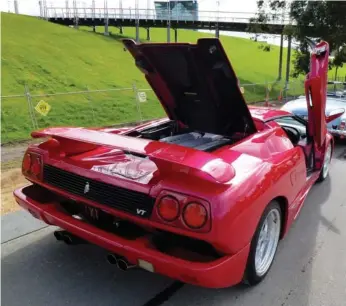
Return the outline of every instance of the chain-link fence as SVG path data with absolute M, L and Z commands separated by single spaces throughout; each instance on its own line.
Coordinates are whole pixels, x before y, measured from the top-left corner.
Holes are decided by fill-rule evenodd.
M 23 95 L 12 95 L 2 96 L 2 106 L 1 110 L 2 120 L 1 132 L 2 136 L 2 144 L 26 140 L 30 138 L 30 131 L 51 126 L 111 126 L 124 123 L 142 121 L 165 116 L 164 111 L 154 93 L 151 89 L 141 89 L 134 84 L 128 88 L 97 90 L 88 90 L 73 92 L 46 94 L 30 94 L 29 86 L 25 86 Z M 287 87 L 284 82 L 271 82 L 260 84 L 240 84 L 247 102 L 252 103 L 264 101 L 284 101 L 290 98 L 303 94 L 303 84 L 299 81 L 289 83 Z
M 18 205 L 14 201 L 12 193 L 14 189 L 27 184 L 21 173 L 20 166 L 23 154 L 30 140 L 30 131 L 51 126 L 81 126 L 85 127 L 110 126 L 121 124 L 135 123 L 166 116 L 154 92 L 150 89 L 139 88 L 134 84 L 128 88 L 97 90 L 88 90 L 87 87 L 84 91 L 47 94 L 31 94 L 29 86 L 23 88 L 24 94 L 2 96 L 2 103 L 1 112 L 2 122 L 1 126 L 2 144 L 7 144 L 2 149 L 2 158 L 1 162 L 2 174 L 1 180 L 2 188 L 1 192 L 2 200 L 1 214 L 4 214 L 18 209 Z M 259 84 L 239 84 L 248 103 L 267 101 L 273 101 L 281 103 L 288 99 L 303 94 L 303 82 L 292 82 L 287 86 L 282 82 L 274 82 Z

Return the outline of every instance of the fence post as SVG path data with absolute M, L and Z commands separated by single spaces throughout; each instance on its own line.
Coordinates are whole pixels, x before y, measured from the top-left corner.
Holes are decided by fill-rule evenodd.
M 141 110 L 138 94 L 138 91 L 137 87 L 135 83 L 133 83 L 133 91 L 135 95 L 136 103 L 137 111 L 139 115 L 140 121 L 140 122 L 144 122 L 143 121 Z
M 91 109 L 92 113 L 93 120 L 93 124 L 96 125 L 95 114 L 94 107 L 93 109 L 93 104 L 91 98 L 90 91 L 88 87 L 86 87 L 87 93 L 87 99 L 90 104 Z
M 35 130 L 38 129 L 38 125 L 36 117 L 34 112 L 34 108 L 33 106 L 31 97 L 28 86 L 25 83 L 25 94 L 27 101 L 29 110 L 29 114 L 31 118 L 33 126 L 33 127 Z
M 267 107 L 271 106 L 269 104 L 269 96 L 268 83 L 269 82 L 265 81 L 265 106 Z

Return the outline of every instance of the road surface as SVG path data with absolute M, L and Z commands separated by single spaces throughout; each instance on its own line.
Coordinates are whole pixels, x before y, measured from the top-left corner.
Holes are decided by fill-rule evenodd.
M 264 282 L 253 288 L 240 285 L 232 288 L 219 290 L 205 289 L 179 283 L 165 277 L 140 270 L 120 271 L 105 261 L 106 251 L 91 245 L 70 246 L 56 241 L 52 234 L 54 228 L 46 227 L 10 240 L 2 244 L 2 305 L 11 306 L 32 305 L 36 306 L 51 305 L 86 305 L 153 306 L 157 305 L 170 306 L 176 305 L 235 306 L 286 306 L 290 305 L 299 306 L 309 305 L 314 306 L 346 306 L 346 160 L 343 155 L 346 148 L 343 144 L 336 148 L 329 178 L 324 183 L 315 185 L 309 195 L 299 217 L 288 235 L 280 244 L 276 259 L 269 274 Z

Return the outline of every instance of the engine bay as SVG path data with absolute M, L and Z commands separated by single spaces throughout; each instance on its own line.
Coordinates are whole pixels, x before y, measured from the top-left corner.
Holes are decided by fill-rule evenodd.
M 170 122 L 153 127 L 149 128 L 146 128 L 142 130 L 138 130 L 134 133 L 131 133 L 127 136 L 134 136 L 140 138 L 149 139 L 183 146 L 193 148 L 198 150 L 210 152 L 228 144 L 232 144 L 234 141 L 229 137 L 225 137 L 225 136 L 197 131 L 192 131 L 188 128 L 179 127 L 177 123 L 171 120 Z

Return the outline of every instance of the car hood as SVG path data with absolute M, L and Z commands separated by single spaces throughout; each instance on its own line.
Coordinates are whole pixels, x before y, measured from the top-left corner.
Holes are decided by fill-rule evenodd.
M 173 44 L 155 43 L 136 44 L 133 40 L 125 39 L 124 44 L 134 58 L 137 66 L 143 73 L 163 106 L 169 118 L 179 122 L 194 130 L 224 135 L 231 135 L 236 132 L 251 134 L 256 132 L 256 128 L 243 96 L 238 85 L 238 80 L 222 46 L 219 39 L 198 39 L 197 44 L 177 43 Z

